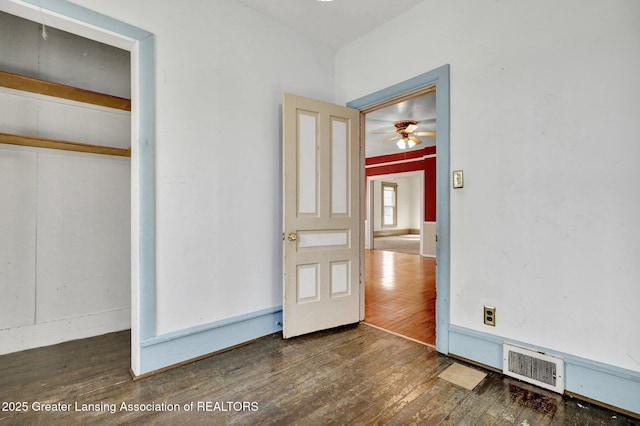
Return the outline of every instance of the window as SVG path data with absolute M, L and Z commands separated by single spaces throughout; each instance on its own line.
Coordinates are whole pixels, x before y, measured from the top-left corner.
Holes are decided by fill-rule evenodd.
M 397 184 L 382 182 L 382 227 L 393 227 L 397 226 Z

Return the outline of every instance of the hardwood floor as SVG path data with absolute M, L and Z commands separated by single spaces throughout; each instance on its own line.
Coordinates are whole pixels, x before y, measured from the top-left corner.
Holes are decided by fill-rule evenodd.
M 436 299 L 435 272 L 436 263 L 435 259 L 409 254 L 377 250 L 365 250 L 365 322 L 399 334 L 435 346 L 435 303 Z
M 227 352 L 135 382 L 128 376 L 130 333 L 123 332 L 0 356 L 0 425 L 141 424 L 171 425 L 176 424 L 317 425 L 330 423 L 343 425 L 404 424 L 483 425 L 506 424 L 538 425 L 637 424 L 633 419 L 580 401 L 537 389 L 491 372 L 472 392 L 437 377 L 455 361 L 437 353 L 434 349 L 365 325 L 358 325 L 285 340 L 276 334 Z M 68 408 L 70 411 L 51 411 L 55 408 Z M 17 407 L 26 408 L 26 412 L 15 411 Z M 193 403 L 193 411 L 184 410 Z

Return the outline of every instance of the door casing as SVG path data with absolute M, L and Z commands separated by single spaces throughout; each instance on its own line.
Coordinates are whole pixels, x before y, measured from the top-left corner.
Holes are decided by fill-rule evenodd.
M 440 353 L 449 354 L 450 292 L 450 99 L 449 64 L 349 102 L 347 106 L 361 111 L 361 159 L 360 163 L 361 197 L 361 220 L 360 289 L 360 318 L 364 319 L 364 231 L 364 206 L 366 179 L 364 168 L 364 120 L 365 114 L 391 104 L 422 95 L 434 90 L 436 94 L 436 201 L 436 231 L 438 244 L 436 250 L 437 267 L 436 272 L 436 348 Z

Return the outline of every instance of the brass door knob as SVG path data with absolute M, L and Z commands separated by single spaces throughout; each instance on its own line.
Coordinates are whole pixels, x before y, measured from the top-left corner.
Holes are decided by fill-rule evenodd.
M 296 241 L 297 239 L 297 234 L 295 233 L 289 233 L 287 237 L 288 240 L 291 241 Z

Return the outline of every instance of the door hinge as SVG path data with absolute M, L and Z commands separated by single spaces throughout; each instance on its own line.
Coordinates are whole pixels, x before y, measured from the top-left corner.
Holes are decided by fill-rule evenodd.
M 435 237 L 435 241 L 438 242 L 438 236 L 436 233 Z

